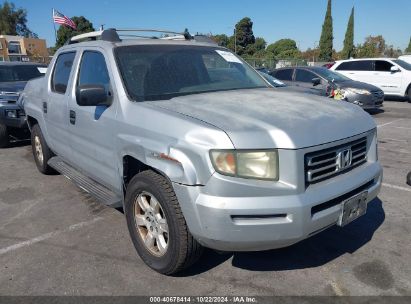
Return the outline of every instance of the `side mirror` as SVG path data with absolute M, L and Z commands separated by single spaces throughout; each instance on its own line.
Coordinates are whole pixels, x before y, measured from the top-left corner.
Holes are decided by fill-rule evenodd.
M 400 72 L 401 71 L 398 66 L 392 66 L 390 69 L 391 72 L 393 73 Z
M 321 79 L 319 78 L 313 78 L 312 81 L 313 86 L 317 86 L 317 85 L 321 84 Z
M 104 105 L 109 106 L 111 105 L 111 101 L 105 88 L 103 85 L 95 84 L 88 84 L 77 87 L 76 92 L 76 100 L 78 105 L 83 106 L 95 106 Z

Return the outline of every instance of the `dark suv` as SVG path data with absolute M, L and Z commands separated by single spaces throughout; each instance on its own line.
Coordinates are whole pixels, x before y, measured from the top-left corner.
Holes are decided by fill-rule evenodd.
M 274 77 L 282 81 L 291 86 L 295 86 L 309 90 L 313 93 L 321 96 L 338 97 L 337 99 L 341 99 L 358 105 L 365 109 L 370 110 L 378 108 L 382 106 L 384 98 L 384 92 L 377 87 L 369 84 L 353 80 L 339 73 L 330 70 L 324 67 L 291 67 L 289 68 L 283 68 L 272 71 L 270 74 Z
M 43 76 L 46 68 L 45 65 L 34 63 L 8 62 L 0 62 L 0 148 L 8 146 L 11 138 L 19 138 L 17 139 L 28 138 L 29 133 L 26 122 L 24 111 L 17 103 L 20 93 L 24 88 L 28 80 L 38 77 Z

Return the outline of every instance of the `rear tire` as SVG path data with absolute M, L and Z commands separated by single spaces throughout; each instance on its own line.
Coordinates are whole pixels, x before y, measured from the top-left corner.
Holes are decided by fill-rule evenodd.
M 35 162 L 38 169 L 41 173 L 48 175 L 55 174 L 56 171 L 48 165 L 49 159 L 54 156 L 53 152 L 49 148 L 44 138 L 40 128 L 38 124 L 33 126 L 31 134 L 31 138 L 32 150 Z
M 178 272 L 194 264 L 200 257 L 203 251 L 203 247 L 196 241 L 190 233 L 180 207 L 178 200 L 169 181 L 161 175 L 151 171 L 143 171 L 132 178 L 127 187 L 125 202 L 125 212 L 127 223 L 131 238 L 136 249 L 141 258 L 149 267 L 162 274 L 170 275 Z
M 4 124 L 0 124 L 0 148 L 4 148 L 8 146 L 9 146 L 10 142 L 9 140 L 9 136 L 7 128 Z
M 406 97 L 409 103 L 411 103 L 411 84 L 410 84 L 407 90 L 407 92 Z

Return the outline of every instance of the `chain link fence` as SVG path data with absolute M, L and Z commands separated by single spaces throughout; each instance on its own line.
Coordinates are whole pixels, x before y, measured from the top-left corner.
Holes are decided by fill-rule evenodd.
M 329 62 L 316 62 L 310 61 L 303 59 L 282 59 L 262 58 L 244 58 L 247 63 L 248 63 L 255 68 L 265 68 L 270 70 L 275 69 L 286 67 L 305 66 L 322 66 L 328 63 Z

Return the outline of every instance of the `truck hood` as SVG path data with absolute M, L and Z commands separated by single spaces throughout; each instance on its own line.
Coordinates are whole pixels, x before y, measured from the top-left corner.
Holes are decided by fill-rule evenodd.
M 237 149 L 253 149 L 272 148 L 295 149 L 318 145 L 350 137 L 370 130 L 376 127 L 372 118 L 358 106 L 313 95 L 269 89 L 250 89 L 230 91 L 206 93 L 176 97 L 170 100 L 151 102 L 156 106 L 198 119 L 225 131 Z
M 25 86 L 27 82 L 23 81 L 17 81 L 15 82 L 0 82 L 0 100 L 11 102 L 15 102 L 18 100 L 19 94 L 23 91 Z
M 18 81 L 14 82 L 0 82 L 0 93 L 1 91 L 6 92 L 19 92 L 23 91 L 25 86 L 27 82 L 25 81 Z

